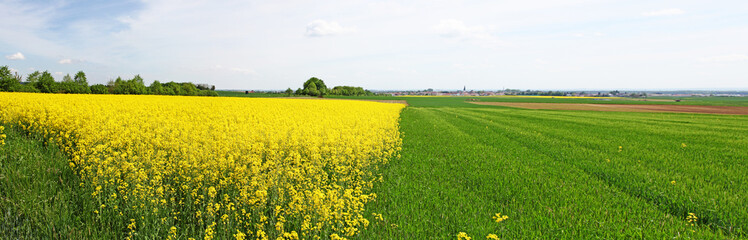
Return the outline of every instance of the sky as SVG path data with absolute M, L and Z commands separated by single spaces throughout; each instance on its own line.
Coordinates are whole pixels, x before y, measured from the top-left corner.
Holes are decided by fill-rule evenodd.
M 365 1 L 249 1 L 245 0 L 195 1 L 156 0 L 142 1 L 72 1 L 0 0 L 0 65 L 7 65 L 24 77 L 35 70 L 50 71 L 59 80 L 65 75 L 85 71 L 91 84 L 104 83 L 119 76 L 128 79 L 139 73 L 148 84 L 154 80 L 213 84 L 218 89 L 269 90 L 297 89 L 310 77 L 322 78 L 328 86 L 347 85 L 376 90 L 461 89 L 485 90 L 511 89 L 562 90 L 583 89 L 656 90 L 661 89 L 748 90 L 748 1 L 726 1 L 680 0 L 676 1 L 612 0 L 464 1 L 459 0 Z

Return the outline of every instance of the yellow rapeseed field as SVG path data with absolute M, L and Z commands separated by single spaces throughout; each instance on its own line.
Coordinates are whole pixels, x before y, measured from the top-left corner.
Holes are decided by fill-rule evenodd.
M 99 95 L 64 95 L 21 93 L 0 93 L 0 120 L 57 143 L 70 157 L 70 166 L 82 179 L 80 187 L 86 189 L 93 203 L 82 207 L 105 226 L 122 229 L 123 237 L 136 238 L 162 237 L 185 239 L 191 238 L 282 239 L 352 237 L 370 224 L 364 215 L 365 203 L 376 200 L 376 194 L 371 191 L 373 183 L 381 180 L 377 168 L 398 156 L 401 144 L 398 122 L 399 114 L 404 105 L 360 101 L 149 96 Z

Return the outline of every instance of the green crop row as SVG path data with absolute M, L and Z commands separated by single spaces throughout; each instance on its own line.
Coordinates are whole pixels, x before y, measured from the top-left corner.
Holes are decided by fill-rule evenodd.
M 590 238 L 633 238 L 656 239 L 689 237 L 698 239 L 745 238 L 748 225 L 748 186 L 748 128 L 746 116 L 663 113 L 630 113 L 530 110 L 493 107 L 471 108 L 443 108 L 408 108 L 402 114 L 401 127 L 404 135 L 402 159 L 392 163 L 384 171 L 385 180 L 380 187 L 381 197 L 369 211 L 384 214 L 386 224 L 375 225 L 366 237 L 383 236 L 414 239 L 453 238 L 461 231 L 476 239 L 485 239 L 488 234 L 495 234 L 504 239 L 529 238 L 571 239 Z M 508 216 L 507 220 L 497 223 L 491 218 L 497 213 Z

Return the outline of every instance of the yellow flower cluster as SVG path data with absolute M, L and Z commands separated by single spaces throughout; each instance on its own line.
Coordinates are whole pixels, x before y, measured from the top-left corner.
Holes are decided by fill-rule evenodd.
M 690 222 L 691 226 L 693 226 L 697 223 L 698 219 L 698 217 L 693 213 L 688 213 L 688 216 L 686 218 L 689 224 Z
M 472 239 L 467 233 L 463 232 L 459 232 L 456 237 L 457 237 L 457 240 L 470 240 Z
M 4 126 L 0 126 L 0 145 L 4 145 L 5 143 L 6 135 L 4 133 Z
M 496 223 L 501 222 L 509 218 L 509 217 L 505 215 L 503 216 L 502 217 L 501 213 L 496 213 L 493 217 Z
M 70 166 L 82 179 L 81 187 L 89 190 L 94 205 L 87 208 L 99 218 L 130 233 L 126 236 L 188 238 L 315 239 L 333 236 L 350 237 L 367 227 L 369 221 L 363 215 L 365 204 L 377 198 L 371 190 L 375 181 L 381 181 L 378 168 L 400 154 L 401 142 L 398 121 L 403 105 L 360 101 L 184 97 L 166 96 L 86 95 L 61 95 L 18 93 L 0 93 L 0 121 L 15 125 L 59 144 L 70 157 Z M 195 232 L 202 236 L 186 236 Z

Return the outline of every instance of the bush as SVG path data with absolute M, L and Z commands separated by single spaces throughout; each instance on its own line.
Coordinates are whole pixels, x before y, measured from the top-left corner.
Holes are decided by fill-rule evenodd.
M 109 94 L 109 89 L 107 86 L 100 84 L 96 84 L 91 86 L 90 85 L 90 89 L 91 93 L 96 94 Z
M 12 88 L 8 91 L 13 92 L 25 92 L 36 93 L 40 92 L 40 91 L 30 84 L 20 84 Z
M 61 83 L 57 83 L 58 88 L 57 89 L 57 93 L 67 93 L 82 94 L 86 94 L 91 93 L 91 92 L 90 88 L 86 85 L 82 85 L 78 83 L 74 82 L 59 82 Z
M 149 93 L 148 88 L 144 84 L 143 79 L 137 74 L 133 79 L 127 80 L 123 80 L 119 77 L 114 81 L 109 83 L 108 86 L 111 89 L 111 93 L 116 94 L 132 94 L 136 95 L 147 94 Z
M 343 86 L 335 86 L 330 92 L 330 94 L 334 95 L 351 96 L 367 96 L 374 95 L 373 93 L 367 90 L 365 90 L 361 87 Z

